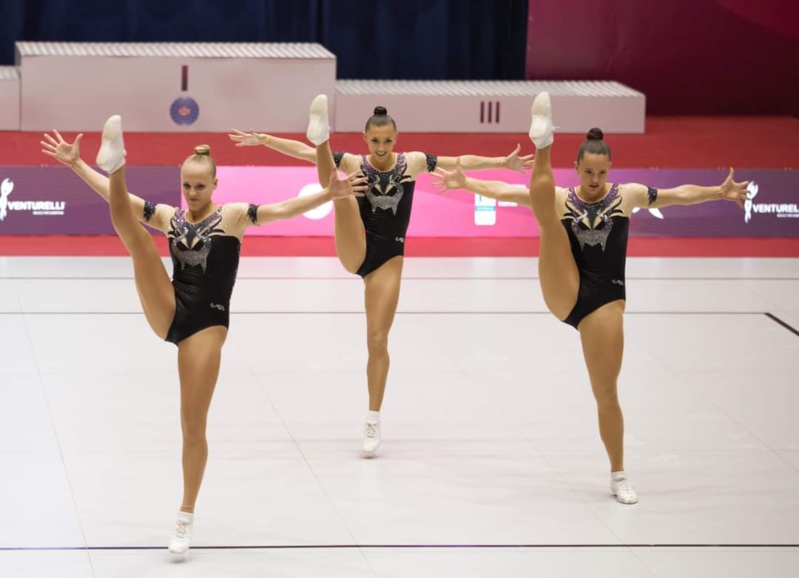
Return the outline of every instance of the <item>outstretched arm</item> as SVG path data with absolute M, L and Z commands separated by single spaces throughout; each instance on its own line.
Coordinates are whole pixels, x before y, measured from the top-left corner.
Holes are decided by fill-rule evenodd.
M 73 143 L 68 143 L 56 129 L 52 134 L 44 133 L 45 140 L 41 141 L 42 152 L 69 167 L 85 182 L 104 199 L 109 203 L 109 178 L 87 164 L 80 156 L 79 146 L 83 136 L 83 133 L 77 135 Z M 144 199 L 128 192 L 134 213 L 139 220 L 143 221 L 144 205 Z
M 635 205 L 644 208 L 657 208 L 672 205 L 690 205 L 715 200 L 726 200 L 735 202 L 742 208 L 747 196 L 749 181 L 741 182 L 734 182 L 734 170 L 730 168 L 729 174 L 722 184 L 717 186 L 707 187 L 688 184 L 673 188 L 660 190 L 638 184 L 629 185 L 629 194 L 632 194 Z
M 277 203 L 258 206 L 256 214 L 258 218 L 251 220 L 252 224 L 261 225 L 272 221 L 292 219 L 329 201 L 350 196 L 362 197 L 366 188 L 366 178 L 359 175 L 355 172 L 342 179 L 337 173 L 332 174 L 329 186 L 316 194 L 293 198 Z
M 257 133 L 253 131 L 243 132 L 235 129 L 228 135 L 231 140 L 235 142 L 237 147 L 250 146 L 265 146 L 290 157 L 316 164 L 316 150 L 304 143 L 296 140 L 279 138 L 265 133 Z
M 526 187 L 514 186 L 504 182 L 475 179 L 467 176 L 462 172 L 460 163 L 456 161 L 455 171 L 447 171 L 440 168 L 433 173 L 441 179 L 432 183 L 441 189 L 440 194 L 453 189 L 462 189 L 480 195 L 500 201 L 513 202 L 521 206 L 532 207 L 529 192 Z
M 519 156 L 522 147 L 518 143 L 516 149 L 506 157 L 487 157 L 472 155 L 465 155 L 458 157 L 454 157 L 438 156 L 437 167 L 447 170 L 454 170 L 456 167 L 456 163 L 460 158 L 460 164 L 463 170 L 476 170 L 504 168 L 515 171 L 523 172 L 525 168 L 529 168 L 533 166 L 534 155 Z

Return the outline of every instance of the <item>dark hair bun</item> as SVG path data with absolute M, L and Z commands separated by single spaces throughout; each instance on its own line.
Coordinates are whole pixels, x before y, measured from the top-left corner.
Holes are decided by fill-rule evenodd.
M 588 131 L 586 136 L 587 140 L 595 140 L 600 141 L 604 140 L 604 135 L 602 130 L 598 128 L 594 127 Z
M 376 108 L 375 106 L 374 113 L 373 111 L 374 116 L 386 116 L 387 114 L 387 110 L 386 108 L 381 106 L 377 106 Z

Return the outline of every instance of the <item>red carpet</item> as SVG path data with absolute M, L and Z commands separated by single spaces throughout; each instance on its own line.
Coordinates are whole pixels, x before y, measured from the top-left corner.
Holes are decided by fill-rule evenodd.
M 644 135 L 608 135 L 607 140 L 612 148 L 614 168 L 714 168 L 732 166 L 739 168 L 799 168 L 799 120 L 787 117 L 649 117 Z M 213 155 L 219 165 L 300 165 L 305 164 L 261 147 L 236 148 L 224 133 L 125 133 L 129 162 L 134 165 L 167 166 L 179 165 L 193 150 L 195 145 L 205 143 L 211 145 Z M 398 143 L 399 150 L 421 150 L 443 156 L 455 156 L 468 153 L 492 156 L 505 156 L 520 142 L 524 151 L 533 152 L 527 134 L 508 135 L 502 134 L 401 134 Z M 42 135 L 37 133 L 2 133 L 0 140 L 0 158 L 5 166 L 47 165 L 56 162 L 40 153 Z M 577 149 L 584 139 L 582 135 L 559 135 L 553 151 L 553 165 L 560 168 L 573 166 Z M 366 151 L 361 134 L 335 134 L 333 138 L 334 149 L 353 152 Z M 100 142 L 98 133 L 86 133 L 81 150 L 84 159 L 94 160 Z M 281 135 L 305 141 L 304 135 Z M 75 134 L 64 134 L 71 141 Z

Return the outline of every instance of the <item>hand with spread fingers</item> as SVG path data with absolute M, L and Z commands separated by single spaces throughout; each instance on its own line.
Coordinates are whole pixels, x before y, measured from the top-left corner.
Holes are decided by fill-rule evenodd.
M 720 195 L 722 199 L 733 201 L 741 208 L 743 208 L 749 192 L 747 188 L 750 183 L 749 181 L 739 182 L 734 182 L 734 169 L 730 168 L 729 174 L 720 187 Z
M 360 171 L 356 171 L 343 178 L 339 176 L 337 172 L 332 173 L 328 189 L 333 200 L 350 196 L 363 197 L 365 192 L 368 187 L 366 177 L 362 175 Z
M 466 176 L 461 169 L 460 158 L 459 156 L 456 160 L 455 170 L 449 171 L 439 168 L 432 174 L 440 178 L 440 180 L 432 182 L 433 186 L 440 188 L 439 194 L 442 194 L 450 190 L 460 189 L 464 188 L 466 181 Z
M 521 150 L 521 146 L 518 143 L 516 148 L 513 152 L 509 154 L 504 163 L 505 168 L 514 171 L 521 172 L 532 167 L 534 163 L 534 156 L 533 154 L 522 156 L 518 156 Z
M 77 135 L 73 143 L 68 143 L 56 129 L 52 134 L 47 133 L 43 134 L 45 139 L 39 143 L 43 146 L 42 152 L 67 166 L 71 166 L 80 159 L 80 143 L 83 137 L 82 133 Z

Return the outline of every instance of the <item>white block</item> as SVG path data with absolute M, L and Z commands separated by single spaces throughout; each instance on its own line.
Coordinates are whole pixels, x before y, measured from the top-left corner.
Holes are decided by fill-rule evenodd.
M 530 107 L 535 96 L 543 90 L 551 93 L 554 119 L 560 133 L 586 133 L 591 127 L 599 127 L 606 133 L 643 133 L 645 122 L 645 95 L 616 82 L 572 81 L 411 81 L 350 80 L 336 82 L 335 125 L 336 132 L 361 132 L 375 106 L 384 106 L 395 120 L 401 132 L 444 133 L 527 133 L 530 122 Z
M 0 130 L 5 131 L 20 131 L 20 80 L 19 73 L 16 67 L 0 67 Z
M 291 44 L 71 43 L 17 42 L 17 61 L 23 78 L 21 121 L 22 130 L 50 130 L 54 127 L 68 131 L 100 130 L 105 119 L 112 114 L 122 114 L 125 131 L 184 132 L 225 132 L 233 128 L 280 132 L 305 132 L 310 102 L 319 93 L 333 94 L 335 87 L 336 58 L 319 44 Z

